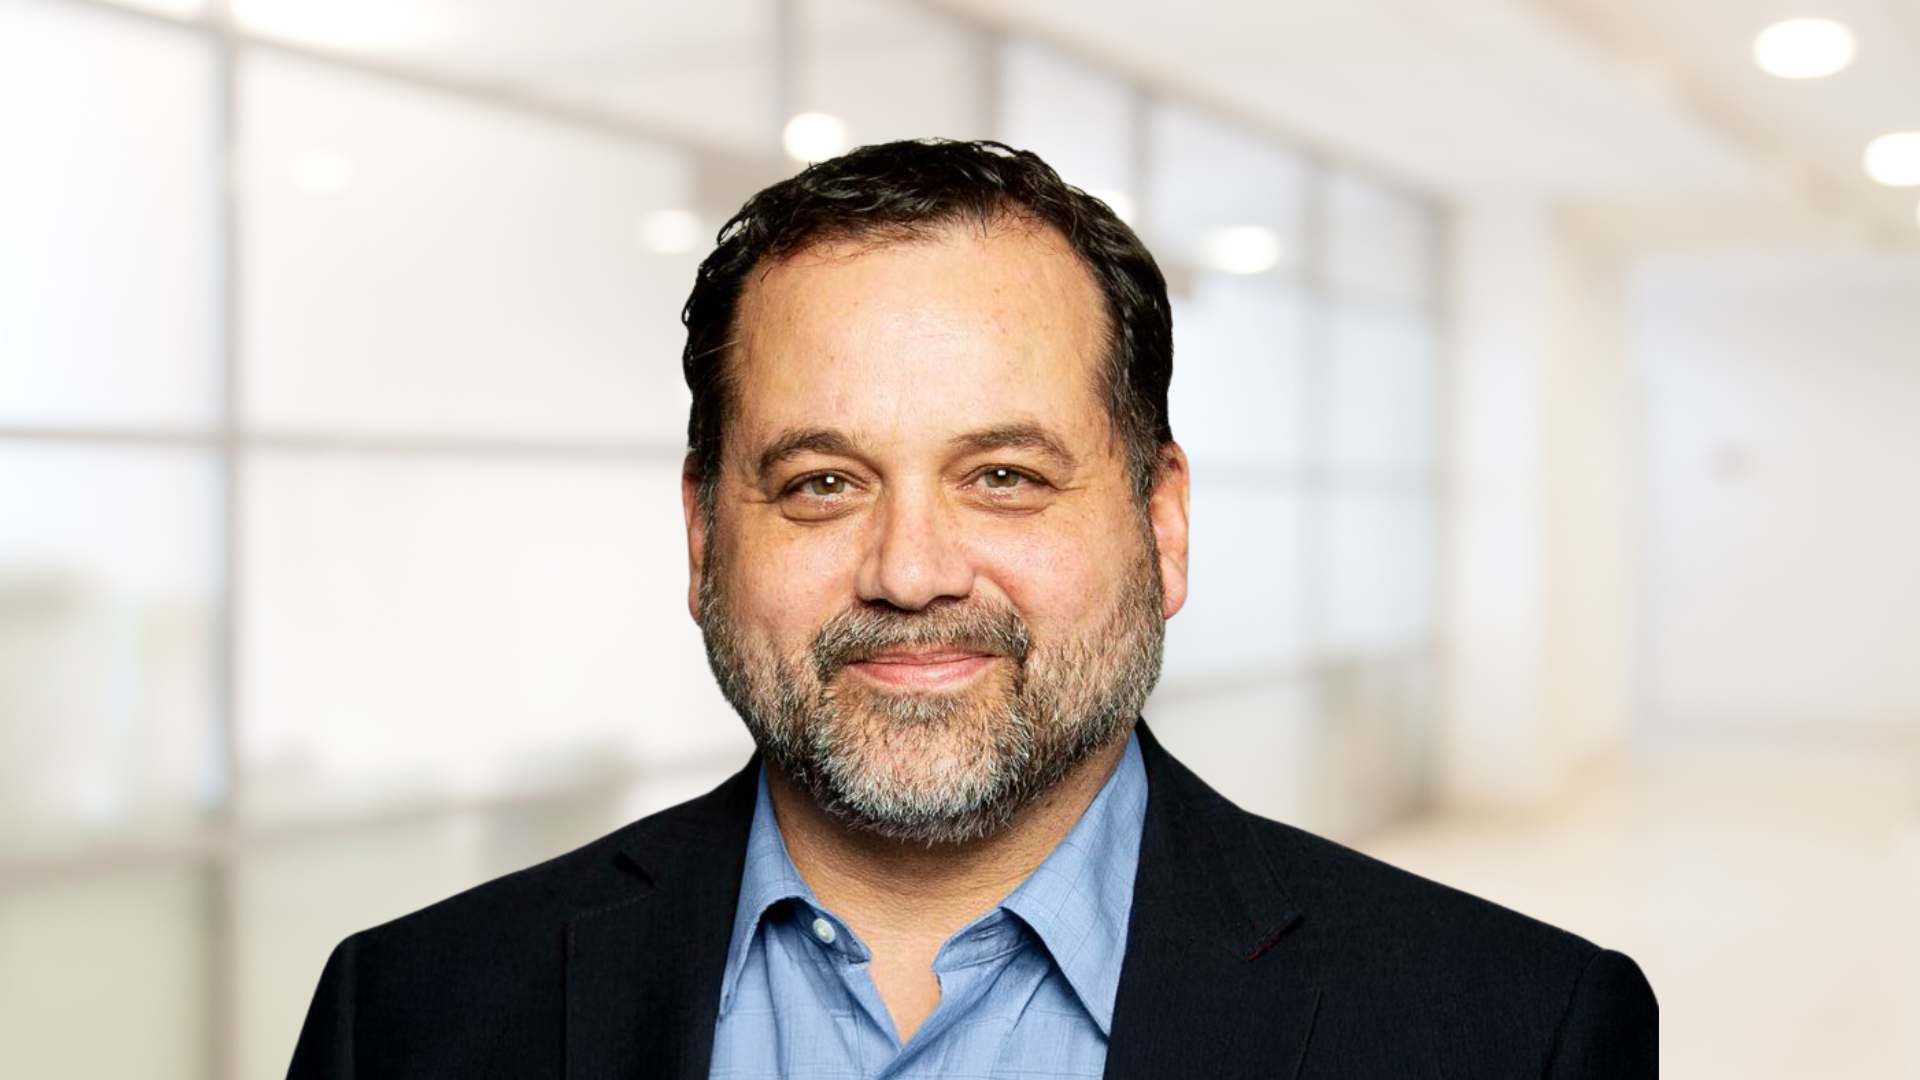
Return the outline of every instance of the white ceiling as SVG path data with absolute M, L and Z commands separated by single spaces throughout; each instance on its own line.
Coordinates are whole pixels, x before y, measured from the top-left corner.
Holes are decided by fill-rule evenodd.
M 1891 130 L 1920 130 L 1920 2 L 1909 0 L 1358 0 L 944 0 L 950 8 L 1073 45 L 1145 78 L 1187 91 L 1444 193 L 1464 195 L 1510 192 L 1650 207 L 1670 218 L 1718 217 L 1720 233 L 1778 235 L 1783 231 L 1845 233 L 1889 244 L 1920 244 L 1915 216 L 1920 190 L 1884 188 L 1865 177 L 1859 161 L 1868 140 Z M 1851 24 L 1862 44 L 1855 65 L 1825 80 L 1788 81 L 1761 74 L 1749 58 L 1753 37 L 1779 18 L 1830 16 Z
M 1623 55 L 1645 54 L 1683 80 L 1689 105 L 1725 130 L 1737 133 L 1755 157 L 1769 161 L 1810 203 L 1888 237 L 1920 242 L 1916 213 L 1920 188 L 1889 188 L 1867 179 L 1861 161 L 1870 140 L 1888 132 L 1920 130 L 1920 0 L 1572 0 L 1556 0 L 1595 35 L 1612 41 Z M 1781 18 L 1811 16 L 1834 18 L 1852 27 L 1860 42 L 1859 56 L 1846 70 L 1824 79 L 1786 80 L 1763 74 L 1751 60 L 1751 42 L 1760 29 Z
M 1609 190 L 1738 181 L 1748 166 L 1715 132 L 1670 109 L 1638 86 L 1596 49 L 1525 4 L 1500 0 L 1182 0 L 963 0 L 969 9 L 1079 45 L 1165 84 L 1197 91 L 1209 99 L 1442 189 Z

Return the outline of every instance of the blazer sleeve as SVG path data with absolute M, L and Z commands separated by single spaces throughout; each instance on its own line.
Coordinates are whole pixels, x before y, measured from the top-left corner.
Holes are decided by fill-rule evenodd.
M 1578 980 L 1562 1018 L 1544 1075 L 1550 1080 L 1658 1080 L 1658 1004 L 1651 988 L 1638 966 L 1624 954 L 1604 949 L 1593 957 Z
M 325 967 L 298 1040 L 288 1075 L 289 1080 L 353 1080 L 355 1073 L 354 1039 L 356 950 L 354 939 L 350 938 L 335 948 Z

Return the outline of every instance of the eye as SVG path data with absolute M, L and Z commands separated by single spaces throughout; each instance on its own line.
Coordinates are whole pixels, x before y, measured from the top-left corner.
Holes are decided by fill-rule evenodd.
M 830 498 L 842 495 L 849 490 L 850 485 L 843 475 L 832 473 L 820 473 L 801 479 L 789 490 L 817 498 Z
M 831 471 L 818 471 L 800 476 L 790 481 L 779 491 L 777 502 L 783 515 L 795 521 L 824 521 L 838 518 L 859 509 L 867 492 L 858 479 L 847 473 Z
M 980 478 L 985 487 L 996 489 L 1008 489 L 1016 487 L 1030 479 L 1025 474 L 1007 467 L 992 467 L 983 472 Z

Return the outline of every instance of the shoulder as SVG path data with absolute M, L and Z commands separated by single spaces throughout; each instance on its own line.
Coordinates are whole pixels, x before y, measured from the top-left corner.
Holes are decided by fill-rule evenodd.
M 1364 934 L 1374 943 L 1394 942 L 1398 948 L 1490 954 L 1500 958 L 1535 956 L 1565 964 L 1583 964 L 1599 947 L 1568 932 L 1495 903 L 1407 871 L 1315 834 L 1235 809 L 1245 818 L 1293 899 L 1331 934 Z
M 684 912 L 650 912 L 663 877 L 677 880 L 675 892 L 711 896 L 735 884 L 749 818 L 757 760 L 711 793 L 634 823 L 570 853 L 478 886 L 427 908 L 347 937 L 329 958 L 302 1029 L 290 1076 L 298 1080 L 382 1076 L 473 1076 L 499 1073 L 498 1062 L 511 1062 L 511 1075 L 542 1076 L 552 1073 L 566 1029 L 567 969 L 575 929 L 603 912 L 633 911 L 648 926 L 664 918 L 685 919 Z
M 1143 846 L 1186 873 L 1226 878 L 1243 906 L 1287 919 L 1286 940 L 1297 950 L 1300 938 L 1364 969 L 1386 964 L 1410 970 L 1437 965 L 1488 968 L 1488 976 L 1522 977 L 1527 971 L 1577 970 L 1600 950 L 1592 943 L 1526 915 L 1393 866 L 1326 838 L 1247 812 L 1218 793 L 1144 734 L 1153 810 L 1149 816 L 1163 831 L 1163 841 Z
M 1244 817 L 1301 913 L 1300 937 L 1360 972 L 1458 987 L 1505 988 L 1508 996 L 1532 997 L 1553 987 L 1568 989 L 1602 949 L 1584 938 L 1498 904 L 1398 868 L 1340 844 L 1292 827 L 1244 813 Z
M 1276 959 L 1312 970 L 1322 991 L 1323 1011 L 1314 1037 L 1346 1049 L 1351 1060 L 1388 1053 L 1381 1040 L 1396 1037 L 1396 1068 L 1408 1052 L 1435 1062 L 1442 1074 L 1631 1078 L 1657 1076 L 1658 1008 L 1652 989 L 1634 961 L 1575 934 L 1486 900 L 1402 870 L 1337 843 L 1247 814 L 1263 846 L 1272 853 L 1303 916 L 1297 928 L 1277 947 Z
M 1155 845 L 1160 857 L 1188 872 L 1224 879 L 1210 890 L 1217 895 L 1238 894 L 1248 908 L 1268 912 L 1253 964 L 1256 980 L 1277 980 L 1312 989 L 1318 1000 L 1314 1045 L 1356 1064 L 1378 1059 L 1380 1076 L 1411 1068 L 1450 1075 L 1651 1076 L 1658 1015 L 1651 989 L 1633 961 L 1561 928 L 1382 862 L 1349 847 L 1237 808 L 1164 753 L 1151 775 L 1168 801 L 1171 835 L 1212 838 L 1224 857 L 1198 859 L 1173 842 Z M 1593 1071 L 1597 1047 L 1612 1045 L 1627 1055 L 1613 1072 Z
M 467 998 L 499 992 L 519 1000 L 546 983 L 558 992 L 569 929 L 576 919 L 650 897 L 663 873 L 725 875 L 727 860 L 715 855 L 731 846 L 743 847 L 746 823 L 751 819 L 752 765 L 710 793 L 635 822 L 563 855 L 487 882 L 412 913 L 351 935 L 337 947 L 327 973 L 349 977 L 358 997 L 394 995 L 414 1000 L 443 992 Z

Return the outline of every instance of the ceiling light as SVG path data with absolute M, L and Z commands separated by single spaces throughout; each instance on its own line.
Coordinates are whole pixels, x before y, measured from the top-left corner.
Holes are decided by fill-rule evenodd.
M 299 155 L 289 163 L 288 178 L 294 188 L 306 194 L 323 195 L 335 194 L 349 188 L 355 175 L 351 161 L 338 154 L 325 152 L 310 152 Z
M 1843 24 L 1827 19 L 1804 18 L 1784 21 L 1770 26 L 1757 37 L 1754 44 L 1754 58 L 1763 71 L 1784 78 L 1802 79 L 1824 77 L 1845 68 L 1856 56 L 1856 41 L 1851 31 Z
M 1118 218 L 1130 225 L 1134 223 L 1136 208 L 1134 201 L 1126 192 L 1116 189 L 1095 188 L 1086 190 L 1088 194 L 1106 204 Z
M 443 20 L 410 0 L 231 0 L 234 17 L 244 29 L 267 36 L 289 39 L 318 46 L 348 49 L 385 49 L 414 45 L 444 32 Z
M 1920 132 L 1904 132 L 1880 136 L 1872 142 L 1865 153 L 1864 162 L 1866 170 L 1875 181 L 1891 186 L 1909 186 L 1920 185 Z
M 798 114 L 788 121 L 783 132 L 783 144 L 789 155 L 799 162 L 812 163 L 826 160 L 844 153 L 850 148 L 850 135 L 844 120 L 830 114 L 810 112 Z
M 1255 274 L 1264 272 L 1278 265 L 1282 256 L 1282 242 L 1274 230 L 1261 226 L 1235 226 L 1211 230 L 1203 235 L 1199 253 L 1201 263 L 1209 268 L 1232 274 Z
M 640 241 L 648 250 L 663 254 L 684 254 L 694 250 L 701 245 L 701 221 L 693 212 L 680 209 L 661 209 L 646 215 L 640 222 L 637 230 Z

